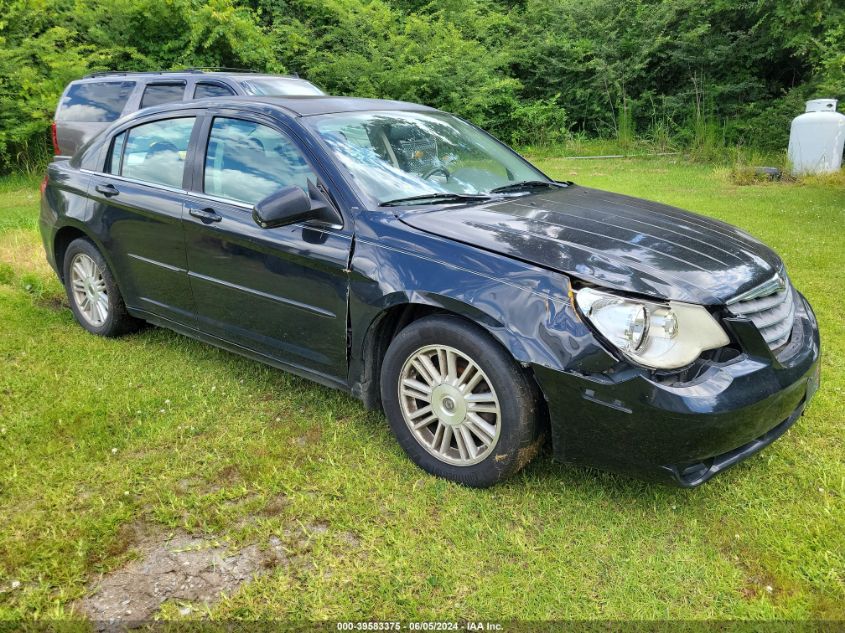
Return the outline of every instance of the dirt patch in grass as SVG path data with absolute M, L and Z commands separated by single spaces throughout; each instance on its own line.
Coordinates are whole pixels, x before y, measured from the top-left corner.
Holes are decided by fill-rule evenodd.
M 35 305 L 42 308 L 58 312 L 70 308 L 66 298 L 64 295 L 57 295 L 51 294 L 39 298 L 35 301 Z
M 311 553 L 314 540 L 326 537 L 332 539 L 340 550 L 357 549 L 361 544 L 361 537 L 350 531 L 332 532 L 329 521 L 317 520 L 307 524 L 288 527 L 278 534 L 270 536 L 265 547 L 253 543 L 234 549 L 212 535 L 196 536 L 183 531 L 169 532 L 139 520 L 120 527 L 116 537 L 104 553 L 111 558 L 135 557 L 121 567 L 101 575 L 88 586 L 88 595 L 73 604 L 77 613 L 97 623 L 101 629 L 150 619 L 167 603 L 176 603 L 181 613 L 200 612 L 226 595 L 231 595 L 244 583 L 271 572 L 278 567 L 288 567 L 295 573 L 312 569 Z M 265 512 L 273 505 L 285 506 L 288 502 L 283 494 L 271 499 Z
M 289 505 L 289 501 L 286 495 L 282 494 L 279 494 L 269 499 L 269 500 L 260 512 L 261 515 L 265 517 L 272 517 L 282 515 L 285 509 Z
M 89 587 L 90 595 L 78 601 L 74 608 L 81 614 L 104 625 L 118 621 L 132 621 L 149 619 L 165 602 L 171 600 L 198 605 L 208 605 L 233 592 L 243 583 L 288 562 L 280 541 L 273 539 L 265 550 L 253 544 L 234 551 L 212 537 L 198 537 L 181 532 L 170 534 L 137 523 L 122 529 L 116 550 L 126 550 L 136 538 L 133 548 L 138 557 L 121 568 L 102 576 Z
M 232 464 L 223 468 L 217 473 L 216 480 L 222 484 L 231 486 L 240 482 L 244 479 L 240 469 L 237 465 Z

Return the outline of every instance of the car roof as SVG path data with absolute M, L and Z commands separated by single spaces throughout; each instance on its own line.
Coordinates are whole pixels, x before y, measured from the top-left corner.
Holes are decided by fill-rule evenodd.
M 94 72 L 70 83 L 110 80 L 108 79 L 123 80 L 127 78 L 164 79 L 179 79 L 208 76 L 215 77 L 229 77 L 239 79 L 280 79 L 307 82 L 308 80 L 296 75 L 290 75 L 254 72 L 245 70 L 230 70 L 220 69 L 216 70 L 196 69 L 169 70 L 154 71 L 108 71 Z
M 320 95 L 309 95 L 307 96 L 241 96 L 221 97 L 173 103 L 137 111 L 140 116 L 168 111 L 206 107 L 224 108 L 229 107 L 249 109 L 260 111 L 281 110 L 290 116 L 303 117 L 344 112 L 392 110 L 411 111 L 436 111 L 436 108 L 408 102 L 381 99 Z

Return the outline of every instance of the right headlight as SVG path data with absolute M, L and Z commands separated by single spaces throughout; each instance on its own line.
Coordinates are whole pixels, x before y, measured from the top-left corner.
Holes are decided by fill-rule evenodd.
M 680 368 L 694 361 L 703 351 L 723 347 L 729 343 L 729 338 L 720 325 L 703 306 L 673 301 L 660 303 L 625 297 L 587 287 L 579 290 L 574 294 L 577 307 L 595 328 L 612 344 L 633 361 L 650 368 L 671 369 Z

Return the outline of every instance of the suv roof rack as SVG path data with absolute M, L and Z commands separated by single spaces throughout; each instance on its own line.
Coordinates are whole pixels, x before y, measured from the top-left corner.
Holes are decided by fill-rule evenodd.
M 152 71 L 125 71 L 117 70 L 99 71 L 91 73 L 85 75 L 84 78 L 93 78 L 111 76 L 146 75 L 173 74 L 183 74 L 187 73 L 192 74 L 201 74 L 207 72 L 228 72 L 251 73 L 256 74 L 262 72 L 257 70 L 226 67 L 203 66 L 205 67 L 188 67 L 183 69 Z M 296 72 L 288 75 L 280 75 L 280 76 L 299 79 L 299 75 Z

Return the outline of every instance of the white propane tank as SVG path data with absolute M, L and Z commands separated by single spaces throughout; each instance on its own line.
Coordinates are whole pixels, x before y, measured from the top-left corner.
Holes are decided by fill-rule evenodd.
M 841 169 L 845 142 L 845 115 L 836 112 L 837 99 L 814 99 L 806 102 L 806 111 L 792 120 L 789 143 L 788 156 L 794 174 L 811 174 L 835 172 Z

